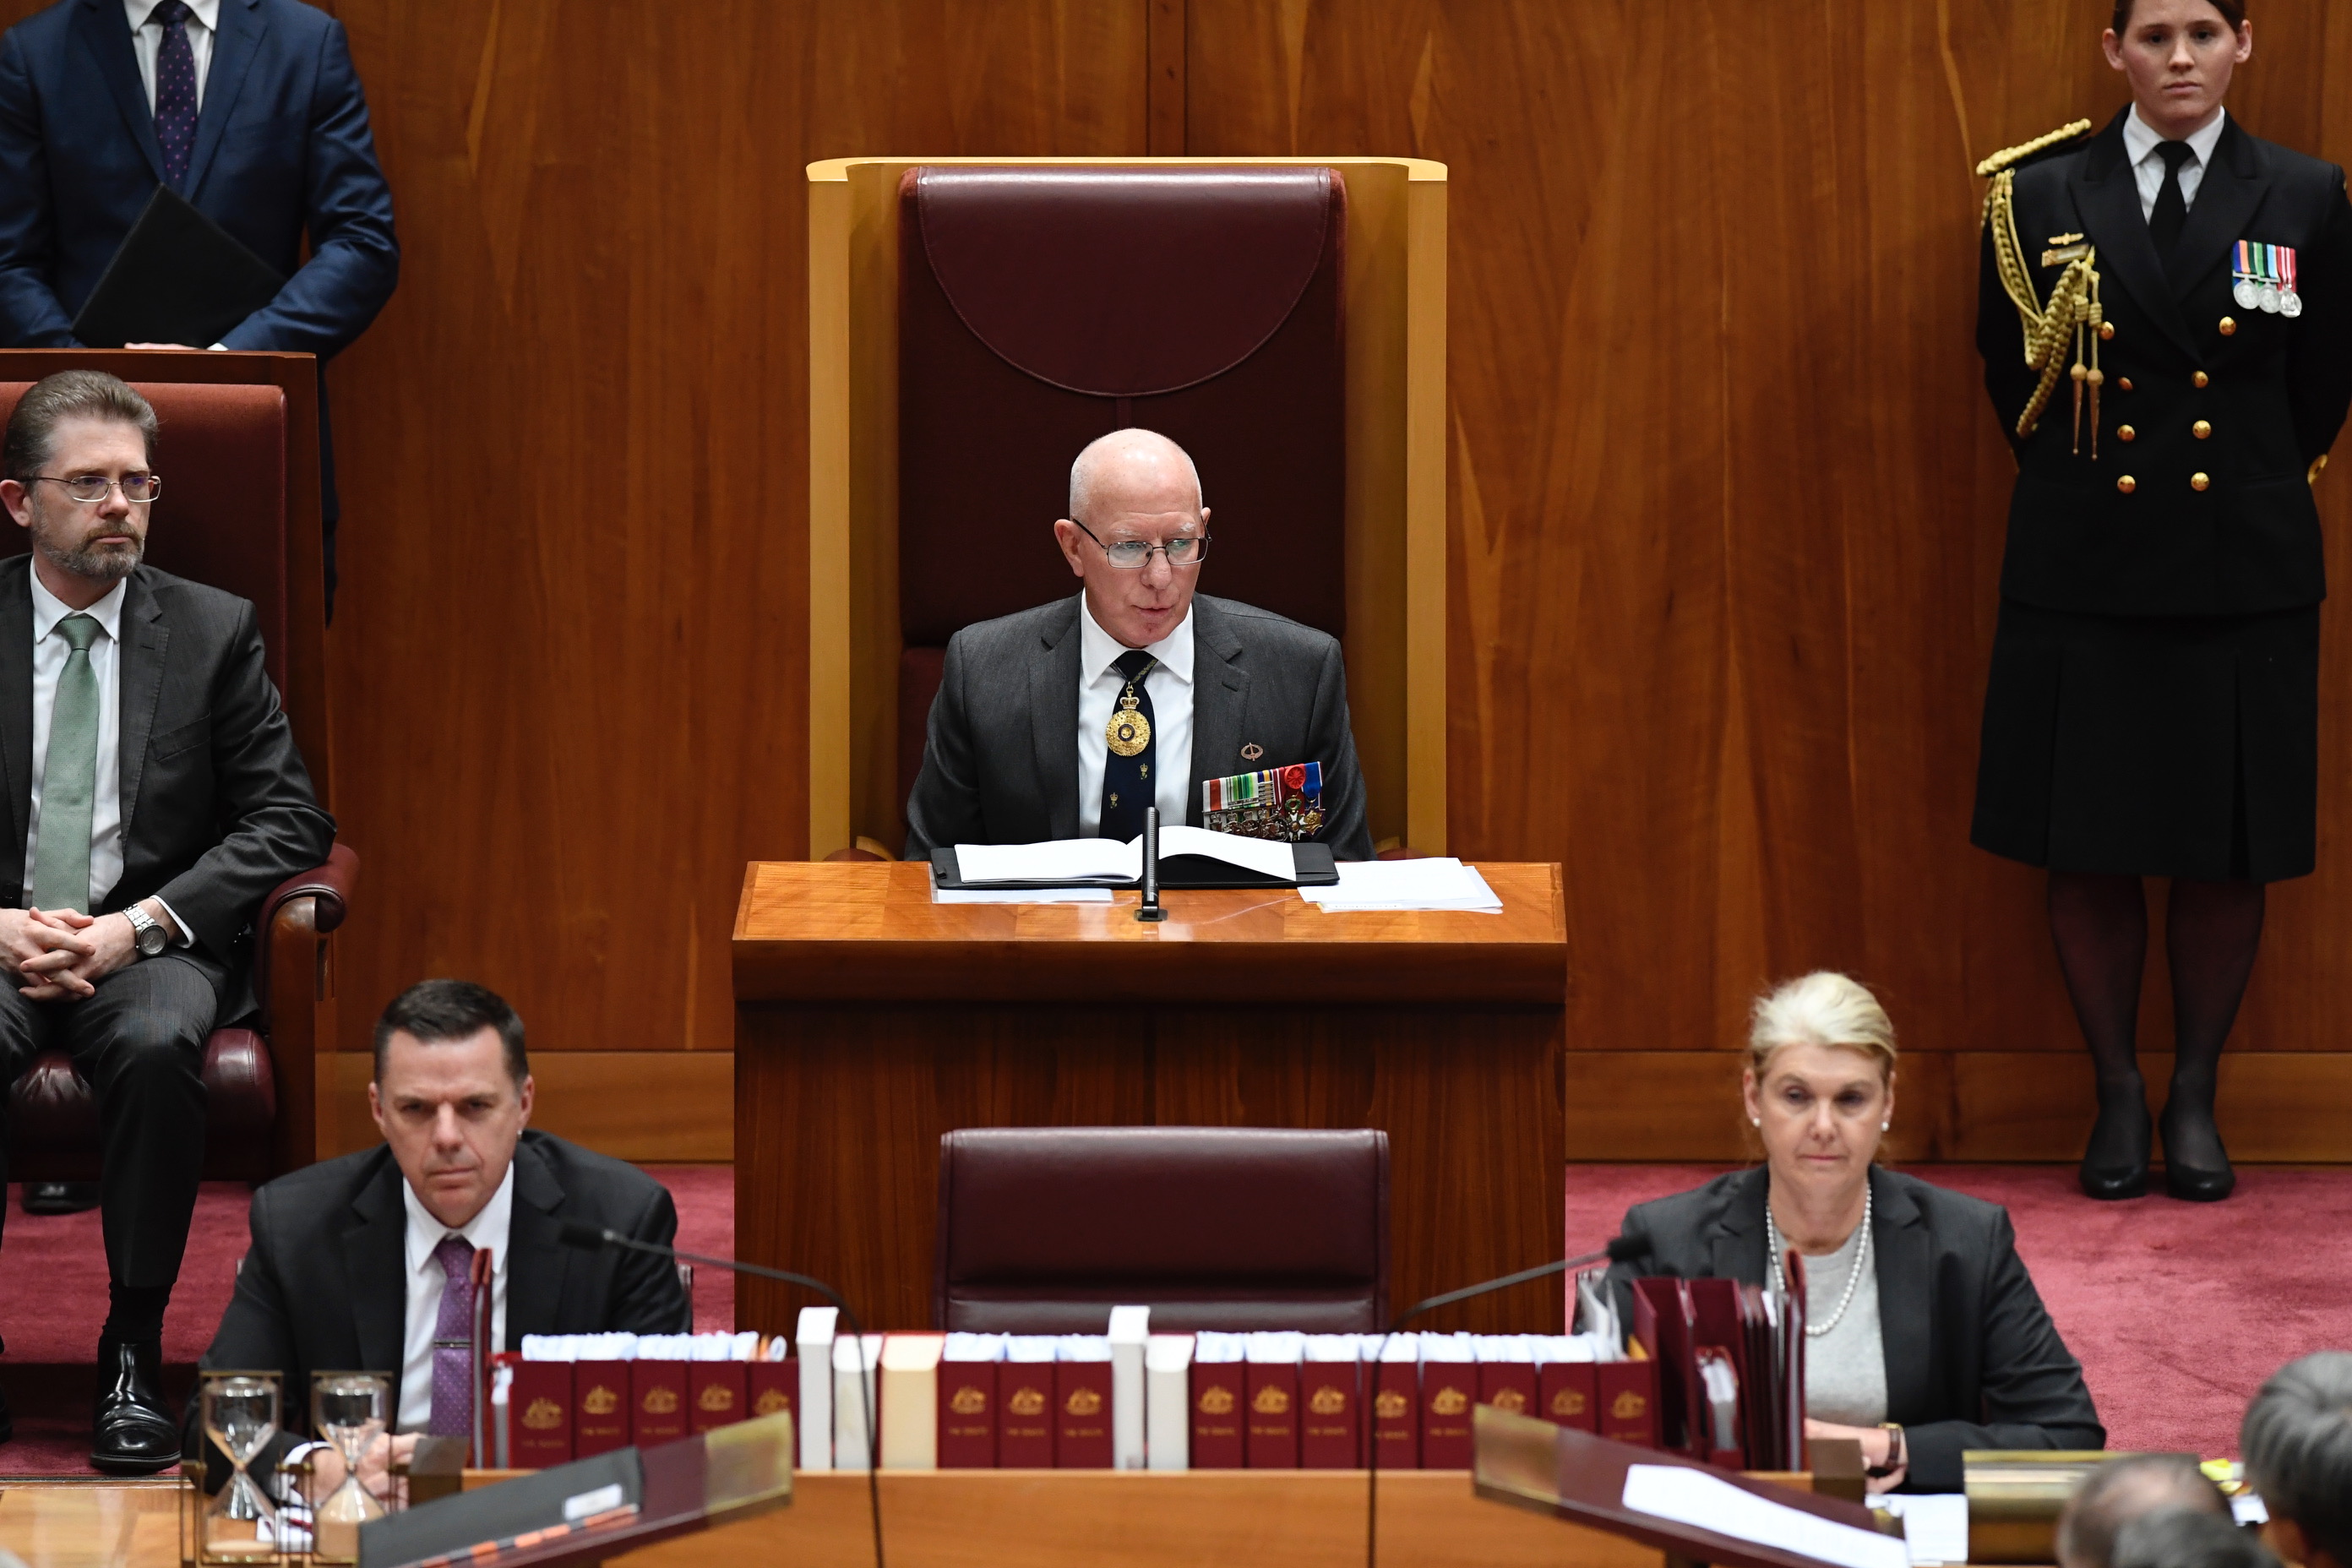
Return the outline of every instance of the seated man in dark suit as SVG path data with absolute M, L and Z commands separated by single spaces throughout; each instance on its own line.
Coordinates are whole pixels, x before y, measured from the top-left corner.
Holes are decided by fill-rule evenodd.
M 1162 823 L 1201 825 L 1202 781 L 1309 761 L 1321 763 L 1324 826 L 1315 837 L 1342 860 L 1371 858 L 1364 796 L 1349 722 L 1340 646 L 1328 635 L 1241 603 L 1196 595 L 1211 518 L 1191 458 L 1171 441 L 1149 430 L 1125 429 L 1097 439 L 1072 466 L 1068 516 L 1054 523 L 1056 541 L 1083 592 L 1067 599 L 959 630 L 948 645 L 941 686 L 929 713 L 926 756 L 908 805 L 909 859 L 957 843 L 1009 844 L 1090 837 L 1132 839 L 1142 832 L 1144 808 L 1157 805 Z M 1124 711 L 1142 714 L 1141 745 L 1127 752 L 1110 734 Z
M 393 1438 L 372 1456 L 365 1479 L 380 1487 L 383 1467 L 423 1434 L 462 1436 L 471 1432 L 469 1272 L 476 1249 L 492 1249 L 492 1350 L 517 1347 L 524 1335 L 615 1331 L 673 1333 L 690 1330 L 690 1309 L 673 1263 L 621 1248 L 589 1252 L 561 1244 L 560 1227 L 573 1222 L 668 1247 L 677 1224 L 667 1189 L 635 1168 L 527 1127 L 533 1100 L 522 1021 L 499 996 L 473 983 L 441 978 L 415 984 L 386 1007 L 376 1026 L 370 1105 L 385 1143 L 281 1176 L 254 1194 L 249 1244 L 235 1294 L 201 1366 L 281 1371 L 289 1425 L 302 1423 L 313 1371 L 373 1370 L 394 1373 Z M 321 1449 L 315 1486 L 341 1483 L 341 1459 Z M 289 1451 L 293 1440 L 280 1437 L 271 1458 Z
M 138 1473 L 177 1462 L 177 1429 L 158 1386 L 163 1313 L 182 1260 L 205 1152 L 206 1093 L 200 1073 L 208 1034 L 250 1011 L 249 926 L 275 885 L 324 860 L 335 825 L 319 806 L 265 664 L 252 604 L 141 564 L 159 482 L 150 461 L 158 422 L 147 401 L 115 377 L 80 370 L 45 378 L 21 398 L 0 441 L 0 500 L 29 535 L 34 552 L 0 563 L 0 747 L 16 850 L 0 856 L 0 961 L 19 984 L 0 987 L 0 1087 L 11 1083 L 43 1049 L 64 1048 L 96 1097 L 102 1140 L 102 1209 L 112 1302 L 100 1339 L 92 1460 L 100 1468 Z

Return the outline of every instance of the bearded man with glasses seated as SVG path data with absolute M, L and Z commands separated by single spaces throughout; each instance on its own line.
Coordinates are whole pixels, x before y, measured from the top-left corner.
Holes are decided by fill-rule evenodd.
M 265 665 L 252 604 L 141 564 L 161 481 L 152 463 L 158 420 L 145 398 L 113 375 L 73 370 L 37 382 L 19 402 L 0 440 L 0 500 L 28 535 L 32 552 L 0 563 L 0 776 L 21 856 L 0 853 L 0 962 L 16 984 L 0 986 L 0 1091 L 46 1049 L 65 1049 L 95 1097 L 101 1133 L 101 1204 L 111 1310 L 99 1338 L 92 1464 L 115 1472 L 159 1471 L 179 1460 L 179 1430 L 159 1385 L 163 1313 L 182 1260 L 204 1157 L 205 1102 L 201 1055 L 211 1030 L 252 1010 L 247 968 L 253 917 L 272 887 L 326 858 L 335 825 L 320 807 Z M 0 1403 L 0 1441 L 11 1434 Z
M 1055 539 L 1083 590 L 1070 598 L 962 629 L 949 642 L 940 688 L 929 712 L 925 759 L 908 805 L 909 859 L 960 843 L 1012 844 L 1097 836 L 1129 841 L 1142 833 L 1144 809 L 1157 805 L 1162 824 L 1202 826 L 1202 782 L 1297 764 L 1318 764 L 1322 817 L 1314 837 L 1342 860 L 1371 858 L 1363 789 L 1349 719 L 1341 647 L 1331 636 L 1253 606 L 1195 593 L 1210 545 L 1209 515 L 1192 458 L 1173 442 L 1151 430 L 1124 429 L 1100 437 L 1079 453 L 1071 472 L 1067 516 L 1054 522 Z

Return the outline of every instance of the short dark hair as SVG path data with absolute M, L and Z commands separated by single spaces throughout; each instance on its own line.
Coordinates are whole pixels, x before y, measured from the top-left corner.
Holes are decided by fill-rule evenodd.
M 2242 26 L 2246 18 L 2245 0 L 2206 0 L 2221 16 L 2233 32 Z M 2136 0 L 2116 0 L 2111 28 L 2120 38 L 2126 32 Z
M 2231 1517 L 2187 1509 L 2168 1509 L 2143 1515 L 2126 1523 L 2117 1534 L 2113 1560 L 2116 1568 L 2283 1568 L 2279 1560 L 2253 1531 L 2237 1524 Z
M 2250 1486 L 2259 1493 L 2271 1515 L 2296 1524 L 2312 1544 L 2340 1564 L 2352 1564 L 2352 1351 L 2320 1351 L 2284 1366 L 2266 1382 L 2249 1406 L 2242 1426 L 2241 1445 Z
M 56 428 L 64 420 L 79 416 L 131 423 L 140 430 L 150 464 L 161 426 L 151 404 L 134 389 L 110 374 L 80 368 L 54 374 L 34 384 L 18 401 L 0 440 L 0 467 L 7 478 L 22 483 L 37 475 L 52 457 Z
M 435 977 L 412 985 L 386 1005 L 376 1025 L 373 1038 L 373 1074 L 379 1083 L 383 1077 L 388 1045 L 394 1032 L 404 1033 L 423 1044 L 467 1039 L 486 1027 L 496 1029 L 502 1043 L 504 1064 L 512 1081 L 520 1087 L 529 1073 L 523 1021 L 504 999 L 486 987 L 465 980 Z
M 2227 1518 L 2231 1512 L 2226 1498 L 2189 1456 L 2176 1454 L 2143 1454 L 2119 1458 L 2102 1464 L 2082 1480 L 2060 1518 L 2057 1541 L 2058 1560 L 2069 1568 L 2110 1568 L 2121 1527 L 2148 1512 L 2185 1510 Z

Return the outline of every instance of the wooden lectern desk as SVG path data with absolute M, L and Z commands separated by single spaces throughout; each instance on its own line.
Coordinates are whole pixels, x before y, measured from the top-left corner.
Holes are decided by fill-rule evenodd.
M 813 1275 L 838 1288 L 871 1331 L 927 1327 L 931 1320 L 940 1137 L 956 1128 L 1032 1125 L 1223 1125 L 1385 1128 L 1390 1140 L 1392 1306 L 1556 1258 L 1561 1245 L 1566 940 L 1557 865 L 1481 864 L 1504 911 L 1324 914 L 1292 890 L 1167 892 L 1165 923 L 1138 923 L 1132 891 L 1106 905 L 935 905 L 923 863 L 774 862 L 749 866 L 735 925 L 737 1249 L 748 1260 Z M 1561 1290 L 1549 1279 L 1461 1305 L 1415 1327 L 1559 1332 Z M 738 1325 L 789 1334 L 803 1293 L 747 1277 L 739 1281 Z

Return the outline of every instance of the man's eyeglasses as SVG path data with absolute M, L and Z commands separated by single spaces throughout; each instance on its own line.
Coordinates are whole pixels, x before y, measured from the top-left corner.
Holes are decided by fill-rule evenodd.
M 58 483 L 74 500 L 87 505 L 103 502 L 111 489 L 120 489 L 125 500 L 136 504 L 152 502 L 160 493 L 160 476 L 152 473 L 135 473 L 123 476 L 119 481 L 95 473 L 65 478 L 47 476 L 33 476 L 36 482 Z
M 1105 544 L 1084 522 L 1071 520 L 1102 549 L 1112 567 L 1123 570 L 1141 570 L 1155 551 L 1162 554 L 1171 567 L 1198 566 L 1204 559 L 1210 535 L 1179 535 L 1160 544 L 1129 539 Z

